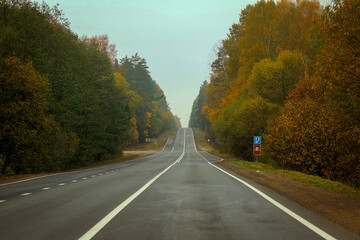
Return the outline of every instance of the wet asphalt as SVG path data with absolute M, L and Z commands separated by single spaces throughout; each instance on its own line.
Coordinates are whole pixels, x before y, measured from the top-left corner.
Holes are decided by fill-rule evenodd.
M 92 239 L 298 239 L 325 239 L 315 230 L 311 229 L 264 197 L 264 195 L 304 219 L 318 230 L 336 239 L 359 239 L 359 237 L 270 190 L 232 173 L 236 178 L 228 175 L 211 164 L 221 159 L 205 152 L 197 152 L 194 142 L 192 129 L 181 128 L 176 135 L 169 139 L 163 150 L 146 157 L 105 167 L 61 174 L 0 186 L 0 240 L 27 239 L 86 239 L 86 234 L 92 231 Z M 102 220 L 106 222 L 95 231 L 90 230 Z M 246 182 L 263 194 L 258 193 L 235 178 Z M 116 210 L 115 214 L 109 218 L 109 213 Z M 120 205 L 125 206 L 118 211 Z

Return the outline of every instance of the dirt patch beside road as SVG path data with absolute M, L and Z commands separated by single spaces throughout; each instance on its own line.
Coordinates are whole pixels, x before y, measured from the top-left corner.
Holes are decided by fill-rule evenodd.
M 250 180 L 260 184 L 294 201 L 308 209 L 321 215 L 353 232 L 360 235 L 360 201 L 355 199 L 350 198 L 342 194 L 333 191 L 313 186 L 305 183 L 294 181 L 282 175 L 274 173 L 269 173 L 247 168 L 233 164 L 227 161 L 220 162 L 217 162 L 216 164 Z

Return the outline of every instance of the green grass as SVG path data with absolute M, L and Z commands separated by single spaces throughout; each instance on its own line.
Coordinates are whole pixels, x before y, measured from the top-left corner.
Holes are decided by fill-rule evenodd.
M 207 151 L 214 151 L 214 150 L 210 144 L 206 141 L 205 133 L 200 129 L 198 128 L 193 128 L 195 136 L 199 142 L 200 146 L 196 146 L 200 149 Z
M 201 148 L 206 151 L 211 152 L 227 161 L 231 162 L 233 164 L 252 169 L 255 169 L 260 171 L 279 174 L 285 176 L 290 179 L 294 181 L 302 182 L 308 184 L 325 189 L 329 189 L 345 195 L 354 199 L 360 200 L 360 190 L 343 184 L 342 183 L 333 181 L 316 176 L 310 175 L 304 173 L 293 171 L 275 168 L 269 164 L 258 162 L 252 162 L 240 160 L 232 156 L 222 153 L 215 149 L 206 141 L 204 132 L 200 129 L 194 129 L 194 133 L 198 136 L 198 144 L 200 144 L 199 148 Z
M 263 163 L 256 162 L 238 161 L 231 161 L 231 163 L 237 165 L 248 168 L 252 169 L 261 170 L 259 171 L 274 173 L 282 175 L 292 180 L 301 182 L 309 184 L 321 188 L 333 190 L 339 193 L 341 193 L 349 197 L 360 200 L 360 190 L 343 184 L 341 183 L 325 179 L 317 176 L 309 175 L 302 173 L 294 171 L 279 169 L 274 168 L 270 165 Z

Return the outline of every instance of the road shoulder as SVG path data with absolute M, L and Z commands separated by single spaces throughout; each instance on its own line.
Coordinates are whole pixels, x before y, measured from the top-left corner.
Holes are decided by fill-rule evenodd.
M 227 161 L 216 162 L 216 164 L 250 180 L 266 187 L 297 203 L 310 210 L 355 233 L 360 235 L 360 201 L 355 199 L 350 198 L 334 191 L 320 188 L 305 183 L 294 181 L 282 175 L 274 173 L 269 173 L 247 168 L 233 164 Z

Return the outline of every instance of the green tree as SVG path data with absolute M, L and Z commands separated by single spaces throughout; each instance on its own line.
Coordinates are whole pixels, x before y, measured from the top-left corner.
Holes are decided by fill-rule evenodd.
M 50 82 L 50 92 L 48 100 L 50 113 L 58 124 L 58 137 L 67 144 L 61 147 L 54 141 L 55 146 L 51 154 L 62 155 L 68 159 L 63 168 L 85 165 L 93 161 L 100 161 L 107 155 L 114 153 L 120 143 L 124 142 L 130 127 L 130 114 L 127 99 L 123 92 L 116 86 L 112 68 L 107 49 L 100 48 L 99 41 L 91 42 L 79 39 L 69 28 L 66 20 L 56 6 L 52 8 L 45 4 L 32 3 L 28 1 L 15 1 L 7 0 L 0 3 L 0 12 L 5 13 L 0 16 L 0 29 L 2 33 L 0 37 L 0 52 L 3 57 L 15 56 L 25 63 L 32 62 L 34 67 L 39 74 L 47 78 Z M 66 146 L 76 146 L 76 148 L 70 147 L 68 152 Z
M 283 51 L 278 57 L 275 62 L 269 59 L 265 59 L 255 65 L 252 71 L 251 75 L 249 79 L 249 86 L 250 90 L 254 95 L 258 95 L 276 104 L 283 105 L 289 93 L 296 85 L 299 80 L 304 77 L 306 69 L 303 61 L 304 57 L 298 52 Z
M 203 111 L 204 106 L 207 102 L 206 89 L 208 85 L 208 81 L 204 81 L 201 86 L 197 97 L 194 101 L 189 121 L 189 127 L 194 128 L 199 128 L 203 130 L 208 129 L 210 125 L 210 124 Z
M 136 54 L 130 58 L 126 57 L 120 59 L 119 70 L 123 72 L 127 82 L 129 83 L 129 89 L 137 94 L 141 97 L 141 101 L 135 111 L 135 115 L 137 122 L 137 131 L 139 135 L 139 141 L 144 142 L 146 137 L 154 138 L 158 137 L 162 132 L 174 126 L 174 119 L 165 97 L 164 93 L 158 84 L 152 79 L 145 59 L 141 58 L 138 54 Z
M 64 139 L 59 132 L 58 126 L 48 111 L 49 83 L 47 79 L 42 77 L 38 74 L 30 63 L 26 64 L 21 63 L 19 59 L 13 57 L 0 59 L 0 77 L 1 81 L 0 94 L 1 98 L 0 103 L 0 117 L 2 120 L 0 124 L 0 154 L 4 160 L 3 169 L 0 169 L 0 173 L 10 174 L 17 173 L 29 173 L 53 170 L 62 167 L 69 154 L 74 154 L 76 147 L 76 143 L 73 139 Z M 75 145 L 70 148 L 67 156 L 59 156 L 64 152 L 60 151 L 69 140 Z M 54 146 L 55 141 L 61 139 L 65 141 Z

